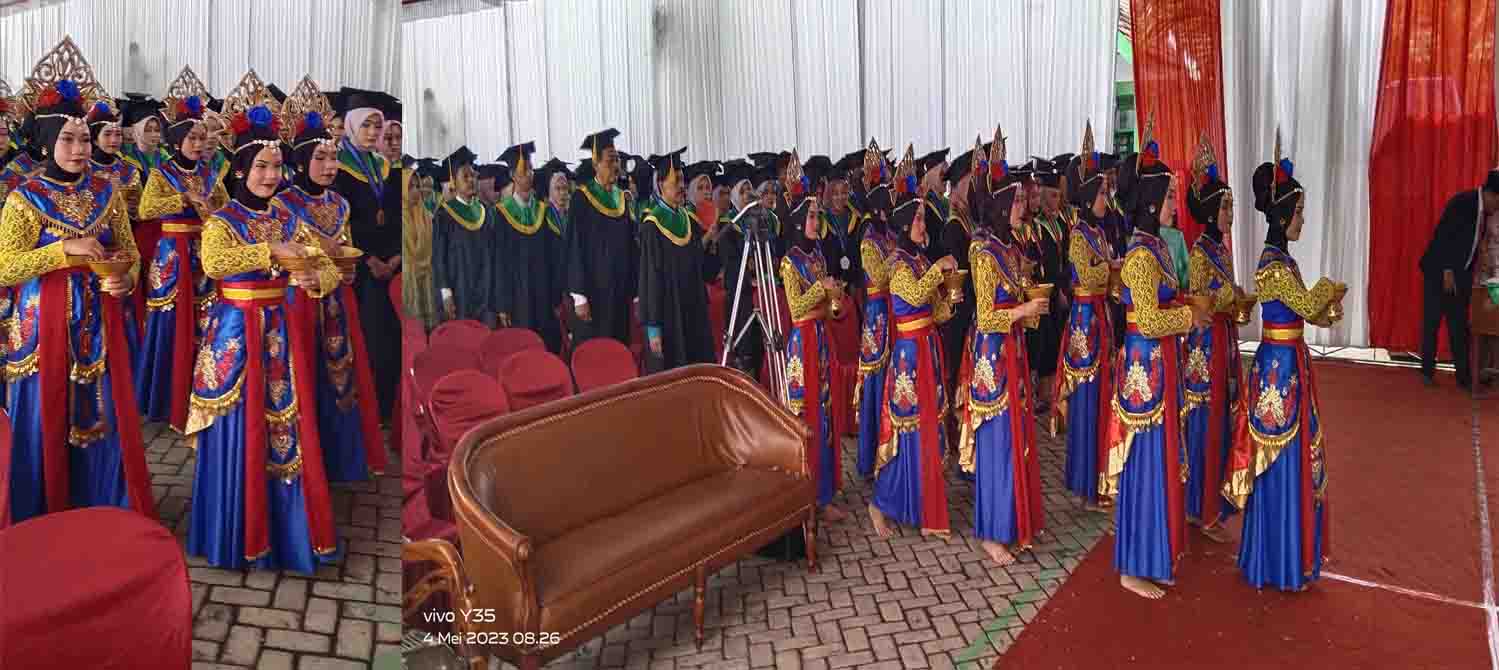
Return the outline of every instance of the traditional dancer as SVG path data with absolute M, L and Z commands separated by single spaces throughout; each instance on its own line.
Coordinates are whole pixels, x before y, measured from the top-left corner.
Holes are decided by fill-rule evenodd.
M 1078 209 L 1077 222 L 1071 229 L 1066 260 L 1070 266 L 1073 299 L 1062 332 L 1065 340 L 1059 351 L 1055 412 L 1051 418 L 1054 435 L 1057 424 L 1066 425 L 1067 445 L 1064 479 L 1067 490 L 1078 497 L 1086 509 L 1098 509 L 1098 479 L 1107 445 L 1106 436 L 1111 414 L 1109 402 L 1112 386 L 1113 330 L 1108 297 L 1110 270 L 1116 259 L 1101 223 L 1109 212 L 1103 171 L 1111 167 L 1094 149 L 1091 123 L 1086 128 L 1082 149 L 1071 173 L 1073 203 Z
M 1247 581 L 1257 588 L 1269 587 L 1298 592 L 1320 577 L 1322 562 L 1329 552 L 1326 456 L 1314 372 L 1303 335 L 1304 323 L 1327 327 L 1337 320 L 1346 287 L 1322 278 L 1308 291 L 1288 244 L 1300 238 L 1304 225 L 1305 192 L 1293 176 L 1293 162 L 1282 158 L 1278 131 L 1273 162 L 1260 165 L 1253 175 L 1256 209 L 1264 213 L 1270 227 L 1255 277 L 1264 328 L 1261 344 L 1254 357 L 1224 493 L 1245 511 L 1238 564 Z
M 920 528 L 923 535 L 950 536 L 950 525 L 942 459 L 946 451 L 946 436 L 941 419 L 948 403 L 941 379 L 942 368 L 941 347 L 937 326 L 949 319 L 952 309 L 947 297 L 940 293 L 945 273 L 957 270 L 957 261 L 951 256 L 944 256 L 932 264 L 923 253 L 929 243 L 922 203 L 914 198 L 894 208 L 891 227 L 899 242 L 888 261 L 894 331 L 885 390 L 887 408 L 882 418 L 874 497 L 868 509 L 875 529 L 882 538 L 894 534 L 889 521 Z M 906 175 L 910 168 L 910 149 L 897 173 Z
M 133 270 L 139 262 L 123 197 L 105 174 L 89 169 L 90 135 L 83 94 L 102 95 L 96 82 L 54 79 L 34 100 L 31 139 L 44 160 L 42 173 L 9 192 L 0 222 L 0 286 L 13 287 L 15 312 L 5 364 L 7 410 L 13 423 L 9 476 L 9 513 L 0 508 L 0 526 L 72 507 L 119 506 L 154 517 L 155 507 L 147 470 L 140 421 L 132 392 L 125 300 L 135 283 Z M 72 74 L 82 59 L 67 40 L 51 54 L 74 52 L 58 66 L 51 55 L 38 64 L 34 80 Z M 91 272 L 87 259 L 129 261 L 129 271 L 103 276 Z
M 199 238 L 204 218 L 228 202 L 228 193 L 208 158 L 213 140 L 203 122 L 206 90 L 180 97 L 169 97 L 165 111 L 169 119 L 166 132 L 171 158 L 160 163 L 147 177 L 139 208 L 139 218 L 160 227 L 160 237 L 151 253 L 145 293 L 146 315 L 143 340 L 135 364 L 135 382 L 142 415 L 149 421 L 167 421 L 179 432 L 185 427 L 191 390 L 192 357 L 203 334 L 203 319 L 214 296 L 213 280 L 202 271 L 199 255 Z M 174 84 L 173 90 L 192 91 L 190 86 Z
M 1012 235 L 1023 204 L 1015 201 L 1021 190 L 1021 181 L 1009 174 L 1003 158 L 1003 136 L 997 136 L 991 150 L 995 152 L 984 174 L 977 177 L 993 184 L 993 189 L 973 189 L 971 209 L 981 227 L 975 231 L 969 253 L 977 303 L 973 330 L 960 375 L 959 391 L 968 395 L 962 412 L 959 467 L 974 476 L 974 532 L 986 554 L 1000 567 L 1014 562 L 1014 552 L 1028 549 L 1044 523 L 1031 385 L 1023 320 L 1039 315 L 1049 302 L 1046 298 L 1025 301 L 1023 290 L 1031 281 L 1021 271 L 1021 254 Z
M 386 460 L 369 354 L 361 325 L 360 306 L 353 288 L 354 274 L 352 268 L 343 275 L 343 284 L 316 303 L 301 291 L 288 292 L 289 308 L 301 310 L 301 319 L 313 325 L 317 354 L 317 414 L 327 478 L 333 482 L 363 481 L 384 471 Z M 339 169 L 338 148 L 324 124 L 324 113 L 331 114 L 331 109 L 317 107 L 326 98 L 306 79 L 289 98 L 280 122 L 292 129 L 291 160 L 295 170 L 294 183 L 271 199 L 271 207 L 289 212 L 304 228 L 316 233 L 318 242 L 328 255 L 336 255 L 351 245 L 348 202 L 331 188 Z
M 870 215 L 859 244 L 865 291 L 859 365 L 853 399 L 858 424 L 857 471 L 863 479 L 873 478 L 878 449 L 881 417 L 885 409 L 884 400 L 885 379 L 889 356 L 891 320 L 891 301 L 889 291 L 888 261 L 898 242 L 889 232 L 889 217 L 893 208 L 892 187 L 888 182 L 884 159 L 876 143 L 872 141 L 865 153 L 861 180 L 866 186 L 863 198 Z
M 1185 551 L 1184 513 L 1185 449 L 1181 428 L 1183 390 L 1180 369 L 1180 338 L 1194 326 L 1210 325 L 1208 312 L 1180 304 L 1180 292 L 1166 245 L 1156 234 L 1165 221 L 1174 216 L 1174 176 L 1160 159 L 1158 145 L 1146 135 L 1146 145 L 1128 174 L 1121 174 L 1121 188 L 1128 193 L 1135 230 L 1122 268 L 1127 327 L 1124 345 L 1118 360 L 1106 465 L 1100 484 L 1099 495 L 1116 497 L 1115 567 L 1121 574 L 1121 586 L 1147 599 L 1163 597 L 1162 586 L 1173 585 L 1178 561 Z
M 841 459 L 833 424 L 830 378 L 830 340 L 825 321 L 842 296 L 838 283 L 831 277 L 819 246 L 820 223 L 818 206 L 815 197 L 807 196 L 804 203 L 795 207 L 802 217 L 794 220 L 798 232 L 792 235 L 793 244 L 780 264 L 779 271 L 792 321 L 786 342 L 786 407 L 807 423 L 810 429 L 807 450 L 809 468 L 817 481 L 817 501 L 825 520 L 835 522 L 845 519 L 847 514 L 832 503 L 832 497 L 841 486 Z
M 236 191 L 232 201 L 209 218 L 203 230 L 202 258 L 205 271 L 217 280 L 221 299 L 211 306 L 206 334 L 198 351 L 188 434 L 195 437 L 197 456 L 186 551 L 224 569 L 282 569 L 312 574 L 319 565 L 336 561 L 338 549 L 316 414 L 311 408 L 317 379 L 313 329 L 304 312 L 287 304 L 289 288 L 320 299 L 339 286 L 342 276 L 327 256 L 309 260 L 309 245 L 316 249 L 318 237 L 286 209 L 272 208 L 269 201 L 282 179 L 281 143 L 272 111 L 258 104 L 234 118 Z M 289 275 L 283 268 L 297 262 L 299 267 Z
M 1206 227 L 1190 251 L 1189 294 L 1213 296 L 1212 326 L 1191 331 L 1184 343 L 1186 361 L 1184 370 L 1186 429 L 1189 476 L 1185 504 L 1188 521 L 1201 527 L 1205 536 L 1216 542 L 1229 542 L 1232 538 L 1221 526 L 1232 510 L 1224 501 L 1221 492 L 1231 446 L 1235 403 L 1232 395 L 1244 387 L 1234 316 L 1242 292 L 1234 283 L 1233 259 L 1224 241 L 1233 224 L 1233 193 L 1220 177 L 1216 160 L 1204 133 L 1193 168 L 1193 182 L 1186 199 L 1191 216 Z

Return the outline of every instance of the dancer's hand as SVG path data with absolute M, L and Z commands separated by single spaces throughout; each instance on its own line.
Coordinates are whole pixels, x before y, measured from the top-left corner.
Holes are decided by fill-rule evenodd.
M 63 241 L 63 251 L 67 256 L 83 257 L 93 260 L 103 259 L 107 254 L 102 244 L 94 236 L 74 239 Z

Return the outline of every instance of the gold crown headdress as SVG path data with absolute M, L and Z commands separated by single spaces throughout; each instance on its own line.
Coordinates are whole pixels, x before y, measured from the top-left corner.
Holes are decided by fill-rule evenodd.
M 275 110 L 278 106 L 274 97 L 252 68 L 243 76 L 239 82 L 224 98 L 222 111 L 216 114 L 223 123 L 221 132 L 229 134 L 231 144 L 233 144 L 233 120 L 238 116 L 257 106 L 263 106 L 270 110 Z M 274 140 L 252 140 L 241 146 L 232 146 L 231 150 L 235 152 L 252 145 L 273 146 L 279 143 Z
M 308 114 L 314 112 L 319 115 L 324 126 L 334 118 L 334 112 L 328 100 L 309 75 L 303 77 L 281 106 L 279 112 L 281 123 L 280 134 L 288 144 L 293 144 L 300 129 Z M 316 138 L 303 143 L 316 142 L 333 143 L 331 135 L 325 138 Z
M 1203 182 L 1203 177 L 1207 172 L 1209 167 L 1217 163 L 1216 157 L 1207 132 L 1203 130 L 1200 134 L 1198 146 L 1191 168 L 1192 178 L 1192 191 L 1200 192 Z
M 163 101 L 162 113 L 170 127 L 185 122 L 196 122 L 202 119 L 193 117 L 185 110 L 188 99 L 196 97 L 201 107 L 201 115 L 207 113 L 207 106 L 210 96 L 208 89 L 190 67 L 185 66 L 169 85 L 166 96 Z
M 66 36 L 35 64 L 31 73 L 26 79 L 23 89 L 17 101 L 23 113 L 37 111 L 40 99 L 45 92 L 64 80 L 71 81 L 77 87 L 80 104 L 87 111 L 95 102 L 108 97 L 95 76 L 92 68 L 70 37 Z M 83 121 L 81 116 L 77 121 Z
M 1091 123 L 1091 119 L 1086 121 L 1085 131 L 1080 150 L 1079 156 L 1081 164 L 1081 173 L 1085 181 L 1095 170 L 1096 166 L 1094 160 L 1094 154 L 1096 153 L 1094 135 Z

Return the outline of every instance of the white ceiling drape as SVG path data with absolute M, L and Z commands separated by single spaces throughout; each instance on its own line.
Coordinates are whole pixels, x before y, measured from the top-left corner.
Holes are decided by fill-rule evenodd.
M 978 134 L 989 140 L 996 123 L 1004 123 L 1013 162 L 1031 152 L 1049 155 L 1077 150 L 1085 121 L 1092 119 L 1101 147 L 1110 145 L 1117 0 L 989 2 L 985 0 L 902 1 L 898 0 L 562 0 L 507 2 L 498 8 L 478 0 L 428 0 L 403 16 L 407 118 L 442 119 L 407 124 L 406 147 L 414 155 L 441 157 L 464 143 L 486 160 L 518 141 L 536 141 L 539 155 L 577 160 L 582 137 L 609 126 L 621 130 L 620 146 L 636 154 L 660 153 L 688 146 L 687 160 L 741 156 L 753 151 L 796 147 L 803 157 L 825 153 L 836 159 L 874 136 L 887 146 L 966 150 Z M 477 41 L 469 38 L 475 25 L 487 26 Z
M 392 91 L 399 90 L 399 8 L 397 0 L 260 0 L 251 3 L 223 0 L 70 0 L 51 4 L 25 3 L 0 14 L 0 76 L 18 91 L 37 60 L 66 36 L 71 36 L 108 92 L 117 96 L 130 91 L 161 96 L 183 66 L 190 66 L 215 95 L 223 96 L 252 67 L 264 82 L 289 90 L 306 74 L 326 89 L 341 86 Z
M 1283 153 L 1295 163 L 1295 177 L 1307 191 L 1306 224 L 1301 239 L 1290 246 L 1308 286 L 1324 276 L 1349 284 L 1344 320 L 1332 329 L 1311 328 L 1307 332 L 1308 342 L 1322 345 L 1367 346 L 1368 340 L 1369 209 L 1368 172 L 1386 4 L 1385 0 L 1329 0 L 1325 2 L 1261 2 L 1257 0 L 1223 0 L 1221 18 L 1224 58 L 1228 172 L 1235 195 L 1234 260 L 1239 283 L 1251 287 L 1255 264 L 1263 247 L 1267 227 L 1263 216 L 1253 208 L 1252 175 L 1256 166 L 1271 159 L 1277 124 L 1282 131 Z M 1257 322 L 1243 335 L 1257 338 Z

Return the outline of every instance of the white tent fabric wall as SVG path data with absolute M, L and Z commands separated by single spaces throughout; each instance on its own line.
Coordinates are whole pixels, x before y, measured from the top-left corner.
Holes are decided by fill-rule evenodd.
M 536 140 L 539 154 L 577 160 L 580 139 L 607 126 L 621 130 L 620 145 L 635 153 L 658 153 L 688 146 L 688 160 L 740 156 L 752 151 L 796 146 L 804 157 L 820 153 L 837 157 L 875 136 L 888 145 L 966 149 L 975 135 L 991 136 L 996 122 L 1004 123 L 1015 162 L 1029 151 L 1051 154 L 1077 150 L 1085 120 L 1091 118 L 1100 139 L 1111 134 L 1116 1 L 990 3 L 980 0 L 913 3 L 890 0 L 769 0 L 751 3 L 728 0 L 559 0 L 489 5 L 478 0 L 428 0 L 403 17 L 408 153 L 442 157 L 463 143 L 487 159 L 515 141 Z M 475 70 L 466 64 L 480 63 L 485 84 L 464 80 Z M 470 39 L 469 25 L 497 26 Z M 495 71 L 509 78 L 503 86 L 488 86 Z
M 393 0 L 343 0 L 336 2 L 308 2 L 304 0 L 264 0 L 254 3 L 207 0 L 69 0 L 0 15 L 0 76 L 18 90 L 36 61 L 65 36 L 72 37 L 107 90 L 118 96 L 127 91 L 161 95 L 184 65 L 192 67 L 214 94 L 223 96 L 252 66 L 266 83 L 276 83 L 287 91 L 308 73 L 323 87 L 349 86 L 379 90 L 396 90 L 399 85 L 398 4 Z
M 1221 17 L 1224 58 L 1227 169 L 1235 195 L 1234 259 L 1238 282 L 1251 287 L 1257 260 L 1263 248 L 1267 224 L 1253 206 L 1252 175 L 1255 167 L 1271 159 L 1277 123 L 1282 131 L 1284 154 L 1295 162 L 1295 177 L 1308 190 L 1303 237 L 1290 248 L 1308 285 L 1325 276 L 1349 284 L 1344 320 L 1332 329 L 1308 328 L 1307 341 L 1318 345 L 1368 346 L 1369 161 L 1386 5 L 1385 0 L 1334 0 L 1308 3 L 1223 0 Z M 1258 337 L 1259 319 L 1240 334 L 1249 340 Z

